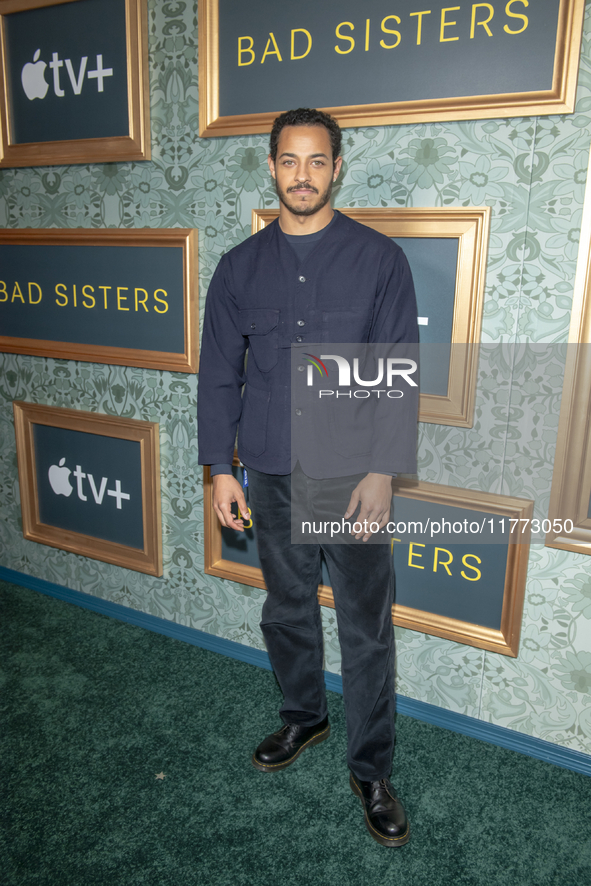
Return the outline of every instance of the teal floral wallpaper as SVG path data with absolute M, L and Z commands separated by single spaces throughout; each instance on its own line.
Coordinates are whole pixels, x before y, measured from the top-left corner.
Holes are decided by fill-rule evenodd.
M 258 624 L 263 592 L 203 574 L 202 478 L 196 451 L 197 376 L 24 356 L 0 355 L 0 563 L 10 568 L 257 648 L 263 648 Z M 334 202 L 343 207 L 490 205 L 492 218 L 483 327 L 484 343 L 546 343 L 538 348 L 491 349 L 481 360 L 474 427 L 466 430 L 434 425 L 421 426 L 420 477 L 424 480 L 534 498 L 538 517 L 547 513 L 562 383 L 563 348 L 567 338 L 591 133 L 591 22 L 587 15 L 576 110 L 568 116 L 364 128 L 344 131 L 344 166 Z M 198 139 L 197 4 L 191 0 L 149 0 L 149 31 L 153 161 L 144 163 L 0 170 L 0 226 L 9 227 L 198 227 L 202 308 L 211 276 L 222 253 L 250 235 L 251 209 L 277 204 L 266 168 L 266 136 Z M 22 540 L 11 402 L 15 399 L 159 421 L 161 430 L 164 578 L 157 579 Z M 517 660 L 405 630 L 398 630 L 398 689 L 403 694 L 591 754 L 591 558 L 537 546 L 531 549 L 521 648 Z M 339 672 L 339 657 L 334 612 L 324 610 L 327 669 Z

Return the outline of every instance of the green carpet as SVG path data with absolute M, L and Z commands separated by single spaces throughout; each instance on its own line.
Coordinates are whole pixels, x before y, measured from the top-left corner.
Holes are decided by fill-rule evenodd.
M 393 781 L 408 808 L 413 835 L 408 845 L 394 851 L 377 845 L 365 831 L 360 803 L 349 790 L 346 764 L 343 700 L 329 693 L 332 739 L 306 752 L 289 770 L 274 774 L 260 774 L 248 763 L 251 752 L 266 733 L 278 727 L 279 692 L 272 673 L 15 586 L 0 582 L 2 679 L 1 762 L 4 825 L 0 879 L 4 886 L 198 886 L 452 886 L 591 886 L 591 779 L 400 715 Z

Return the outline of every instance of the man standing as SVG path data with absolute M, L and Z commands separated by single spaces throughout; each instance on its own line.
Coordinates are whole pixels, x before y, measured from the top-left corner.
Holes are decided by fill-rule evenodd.
M 394 742 L 394 640 L 390 609 L 394 600 L 390 544 L 366 545 L 369 534 L 357 533 L 351 544 L 292 544 L 290 518 L 292 480 L 308 491 L 321 481 L 306 477 L 291 446 L 290 350 L 293 343 L 332 342 L 398 343 L 418 341 L 417 314 L 411 274 L 402 251 L 393 241 L 331 209 L 330 193 L 341 168 L 341 134 L 336 120 L 317 110 L 301 109 L 284 113 L 275 120 L 270 141 L 269 167 L 280 201 L 279 219 L 223 256 L 213 277 L 207 299 L 199 377 L 199 462 L 212 465 L 214 509 L 223 526 L 243 531 L 243 521 L 231 513 L 233 503 L 247 514 L 243 490 L 230 471 L 237 426 L 239 456 L 248 469 L 250 501 L 256 526 L 260 560 L 268 591 L 260 626 L 285 700 L 280 712 L 284 725 L 256 748 L 251 763 L 263 773 L 286 769 L 307 748 L 330 737 L 324 686 L 322 632 L 317 590 L 321 573 L 321 553 L 326 559 L 334 595 L 341 649 L 351 787 L 361 800 L 369 834 L 382 845 L 393 847 L 405 844 L 410 835 L 406 813 L 389 780 Z M 351 478 L 344 517 L 384 526 L 389 518 L 392 496 L 391 475 L 370 464 L 366 475 Z M 414 472 L 415 452 L 392 467 L 392 471 Z

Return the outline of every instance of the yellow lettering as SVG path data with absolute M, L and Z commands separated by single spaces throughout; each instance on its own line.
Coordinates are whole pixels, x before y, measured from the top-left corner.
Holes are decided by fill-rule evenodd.
M 129 287 L 117 287 L 117 304 L 118 310 L 129 311 L 129 307 L 122 307 L 121 302 L 127 300 L 127 297 L 120 294 L 123 290 L 127 291 Z
M 494 9 L 492 5 L 488 3 L 477 3 L 472 6 L 471 28 L 470 33 L 470 39 L 474 39 L 475 27 L 476 25 L 484 27 L 488 35 L 491 37 L 493 36 L 492 31 L 489 29 L 488 24 L 492 19 L 494 15 Z M 488 18 L 484 21 L 476 22 L 476 10 L 479 8 L 487 8 L 490 13 Z
M 515 18 L 522 19 L 524 23 L 522 28 L 518 30 L 511 30 L 505 23 L 504 28 L 505 32 L 514 35 L 521 33 L 528 27 L 528 17 L 523 14 L 511 12 L 510 8 L 514 2 L 521 2 L 527 8 L 529 4 L 528 0 L 509 0 L 505 8 L 505 11 L 508 16 Z
M 246 66 L 252 64 L 255 60 L 255 54 L 252 48 L 254 43 L 253 38 L 247 36 L 243 36 L 238 38 L 238 66 Z M 250 61 L 242 61 L 242 55 L 245 53 L 250 53 L 251 57 Z M 249 46 L 243 47 L 241 41 L 246 40 L 250 41 Z
M 20 289 L 20 287 L 17 281 L 15 281 L 11 302 L 14 302 L 16 298 L 20 299 L 24 305 L 25 300 Z
M 422 16 L 427 14 L 431 14 L 431 11 L 423 11 L 419 12 L 409 13 L 410 17 L 418 16 L 417 33 L 417 45 L 421 45 L 422 21 Z
M 366 23 L 365 44 L 365 51 L 369 51 L 369 47 L 370 25 L 370 19 L 366 19 Z
M 1 286 L 0 291 L 0 295 L 2 295 L 5 297 L 0 297 L 0 302 L 6 302 L 8 299 L 8 294 L 5 281 L 0 281 Z
M 150 312 L 146 304 L 148 297 L 148 293 L 145 289 L 139 288 L 135 288 L 135 310 L 138 311 L 138 305 L 141 304 L 146 312 Z M 144 299 L 138 299 L 138 293 L 140 292 L 144 293 Z
M 337 53 L 342 55 L 350 53 L 354 49 L 355 41 L 351 36 L 343 35 L 340 30 L 343 27 L 347 27 L 354 31 L 354 25 L 350 22 L 341 22 L 336 26 L 335 33 L 338 39 L 346 40 L 352 45 L 347 49 L 342 49 L 338 46 L 335 45 L 335 50 Z
M 276 55 L 281 63 L 282 58 L 277 45 L 273 32 L 270 32 L 268 40 L 261 60 L 262 65 L 265 61 L 267 55 Z M 274 49 L 270 50 L 269 47 L 272 42 Z
M 301 28 L 296 29 L 291 29 L 291 60 L 297 60 L 305 58 L 309 53 L 311 49 L 312 45 L 312 38 L 310 33 L 308 30 Z M 295 55 L 295 44 L 294 35 L 297 33 L 302 33 L 306 35 L 308 44 L 305 52 L 301 55 Z
M 467 554 L 463 556 L 462 561 L 463 565 L 477 573 L 476 577 L 471 577 L 465 574 L 463 570 L 460 573 L 463 578 L 470 581 L 476 581 L 480 580 L 481 576 L 481 572 L 477 567 L 473 566 L 466 562 L 467 558 L 471 558 L 475 560 L 481 565 L 481 559 L 477 555 L 471 554 Z
M 453 561 L 453 554 L 449 550 L 437 547 L 436 546 L 434 553 L 433 571 L 437 573 L 438 565 L 442 565 L 450 576 L 453 576 L 449 568 L 449 564 Z M 439 564 L 438 553 L 445 553 L 449 555 L 449 559 L 440 562 Z
M 154 305 L 154 310 L 159 313 L 166 313 L 168 310 L 168 303 L 164 299 L 158 298 L 157 293 L 160 292 L 164 294 L 165 298 L 167 298 L 167 292 L 162 289 L 158 289 L 154 291 L 154 299 L 159 303 L 163 304 L 165 308 L 161 309 Z
M 413 563 L 412 560 L 413 557 L 422 557 L 422 554 L 413 552 L 413 546 L 418 546 L 425 547 L 425 544 L 415 543 L 409 543 L 409 549 L 408 566 L 411 566 L 415 568 L 424 569 L 425 567 Z
M 103 290 L 104 298 L 104 309 L 107 310 L 107 290 L 109 290 L 113 287 L 109 286 L 98 286 L 99 289 Z
M 401 40 L 401 36 L 399 31 L 391 29 L 385 27 L 385 23 L 390 19 L 394 19 L 398 25 L 400 22 L 400 18 L 395 15 L 390 15 L 385 17 L 382 21 L 381 26 L 381 30 L 385 33 L 396 35 L 397 41 L 393 44 L 386 44 L 383 39 L 379 41 L 381 46 L 386 49 L 395 48 L 400 44 Z
M 41 302 L 42 296 L 42 291 L 40 286 L 34 282 L 30 282 L 28 285 L 28 296 L 30 304 L 37 304 Z M 38 291 L 39 296 L 37 300 L 32 300 L 32 294 L 31 287 L 36 287 Z
M 449 11 L 455 11 L 460 9 L 459 5 L 458 7 L 442 8 L 441 13 L 440 40 L 440 42 L 447 42 L 454 41 L 459 39 L 459 37 L 444 37 L 444 30 L 446 27 L 453 26 L 457 25 L 457 22 L 447 22 L 445 19 L 446 13 Z
M 82 300 L 83 306 L 90 309 L 95 307 L 96 301 L 93 295 L 86 292 L 87 289 L 90 289 L 93 293 L 95 288 L 87 284 L 82 287 L 83 302 Z M 92 304 L 86 304 L 85 299 L 90 299 L 92 302 Z
M 59 291 L 60 287 L 65 290 L 67 289 L 65 284 L 56 284 L 55 289 L 56 295 L 59 297 L 55 299 L 58 306 L 66 306 L 68 303 L 68 297 L 65 291 L 63 292 Z M 58 298 L 62 298 L 65 300 L 62 302 L 58 301 Z
M 73 299 L 74 307 L 77 307 L 77 299 L 76 286 L 77 285 L 73 284 Z

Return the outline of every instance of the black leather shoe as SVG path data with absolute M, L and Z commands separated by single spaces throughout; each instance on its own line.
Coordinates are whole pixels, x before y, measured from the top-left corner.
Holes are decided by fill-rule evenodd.
M 396 847 L 406 844 L 410 838 L 410 827 L 403 804 L 397 797 L 396 793 L 388 778 L 377 781 L 362 781 L 358 779 L 351 772 L 350 779 L 350 785 L 353 791 L 360 799 L 364 808 L 365 824 L 372 838 L 382 845 L 390 847 Z
M 293 763 L 305 748 L 325 741 L 330 736 L 330 727 L 327 716 L 323 721 L 311 727 L 305 727 L 295 724 L 286 724 L 278 731 L 266 737 L 254 752 L 252 759 L 253 766 L 263 772 L 273 772 L 286 768 Z

